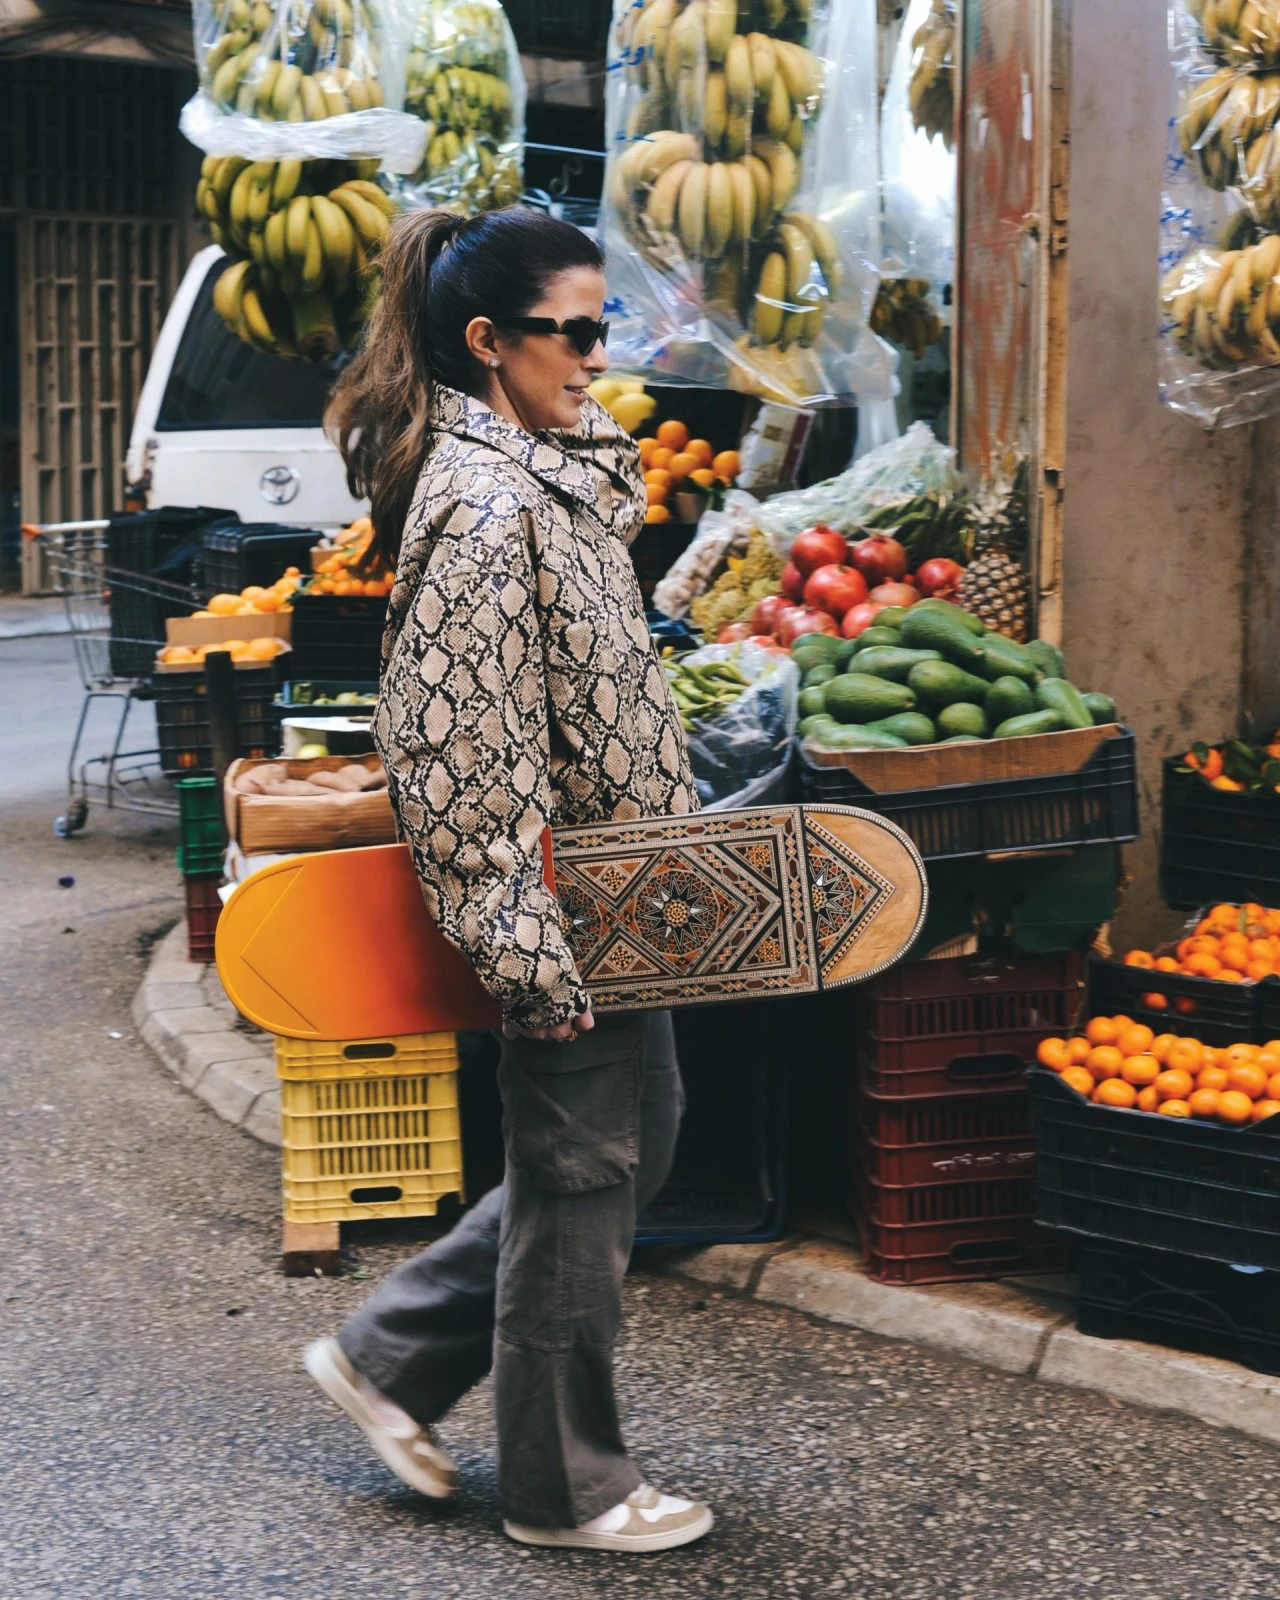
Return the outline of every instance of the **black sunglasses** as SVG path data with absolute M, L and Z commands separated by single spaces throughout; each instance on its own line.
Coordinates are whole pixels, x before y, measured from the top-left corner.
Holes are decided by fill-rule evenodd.
M 610 323 L 583 316 L 568 319 L 561 324 L 548 317 L 533 317 L 497 318 L 491 319 L 499 326 L 533 333 L 552 334 L 559 333 L 565 336 L 574 350 L 582 357 L 588 356 L 598 342 L 603 348 L 607 343 Z

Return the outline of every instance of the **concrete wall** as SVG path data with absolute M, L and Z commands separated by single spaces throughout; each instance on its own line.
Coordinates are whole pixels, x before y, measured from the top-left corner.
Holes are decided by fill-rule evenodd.
M 1160 405 L 1157 393 L 1156 293 L 1159 196 L 1169 94 L 1165 42 L 1166 0 L 1071 0 L 1073 45 L 1064 637 L 1071 676 L 1083 687 L 1111 691 L 1138 736 L 1144 838 L 1127 853 L 1133 879 L 1116 930 L 1125 945 L 1168 932 L 1169 918 L 1155 887 L 1160 760 L 1198 737 L 1213 740 L 1235 731 L 1241 712 L 1247 550 L 1255 567 L 1248 593 L 1268 590 L 1257 572 L 1273 565 L 1269 495 L 1278 435 L 1260 428 L 1256 460 L 1248 426 L 1211 435 Z M 1266 658 L 1270 616 L 1267 602 L 1250 653 Z M 1257 492 L 1257 516 L 1250 517 L 1251 471 Z

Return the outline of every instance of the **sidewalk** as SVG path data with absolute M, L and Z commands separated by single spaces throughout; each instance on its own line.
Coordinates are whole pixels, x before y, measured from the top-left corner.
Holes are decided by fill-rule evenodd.
M 1128 1340 L 1097 1340 L 1074 1329 L 1074 1282 L 1068 1275 L 912 1288 L 876 1283 L 865 1277 L 851 1231 L 842 1223 L 807 1218 L 789 1238 L 774 1244 L 652 1249 L 648 1257 L 660 1270 L 717 1291 L 783 1307 L 817 1319 L 920 1345 L 1030 1379 L 1100 1392 L 1118 1401 L 1174 1412 L 1280 1444 L 1280 1380 L 1222 1361 Z M 269 1039 L 240 1020 L 219 985 L 215 969 L 187 962 L 185 925 L 181 923 L 158 945 L 132 1008 L 141 1036 L 176 1077 L 224 1119 L 267 1145 L 280 1147 L 279 1094 Z
M 63 599 L 59 596 L 33 597 L 5 594 L 0 596 L 0 641 L 38 636 L 70 633 L 70 626 Z

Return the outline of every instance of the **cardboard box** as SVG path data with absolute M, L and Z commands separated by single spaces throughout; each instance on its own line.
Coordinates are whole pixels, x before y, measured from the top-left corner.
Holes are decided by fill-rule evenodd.
M 317 850 L 396 843 L 395 822 L 387 789 L 346 794 L 334 792 L 320 796 L 276 796 L 241 793 L 235 788 L 238 775 L 266 765 L 283 766 L 288 777 L 304 778 L 317 771 L 335 771 L 354 763 L 376 771 L 381 763 L 376 755 L 360 757 L 333 756 L 306 760 L 241 759 L 229 766 L 224 785 L 224 804 L 228 833 L 243 853 Z
M 292 615 L 289 611 L 248 615 L 197 617 L 192 616 L 168 618 L 166 622 L 166 644 L 190 646 L 223 642 L 229 639 L 245 639 L 269 637 L 291 640 Z
M 844 768 L 877 794 L 1044 777 L 1077 771 L 1087 763 L 1104 742 L 1125 732 L 1117 723 L 1078 730 L 953 745 L 942 744 L 882 750 L 840 751 L 822 749 L 805 740 L 804 755 L 813 766 Z

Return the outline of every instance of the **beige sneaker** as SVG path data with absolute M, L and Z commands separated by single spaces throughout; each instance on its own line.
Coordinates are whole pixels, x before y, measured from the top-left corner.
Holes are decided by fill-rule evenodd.
M 383 1462 L 402 1482 L 430 1498 L 443 1499 L 453 1494 L 457 1479 L 457 1465 L 437 1444 L 430 1433 L 358 1375 L 334 1337 L 315 1341 L 304 1351 L 304 1367 L 320 1388 L 360 1427 Z
M 548 1547 L 565 1547 L 641 1553 L 664 1550 L 690 1543 L 705 1536 L 713 1526 L 713 1514 L 708 1506 L 660 1494 L 649 1485 L 641 1485 L 620 1505 L 581 1527 L 560 1529 L 527 1526 L 505 1521 L 504 1530 L 513 1539 L 524 1544 Z

